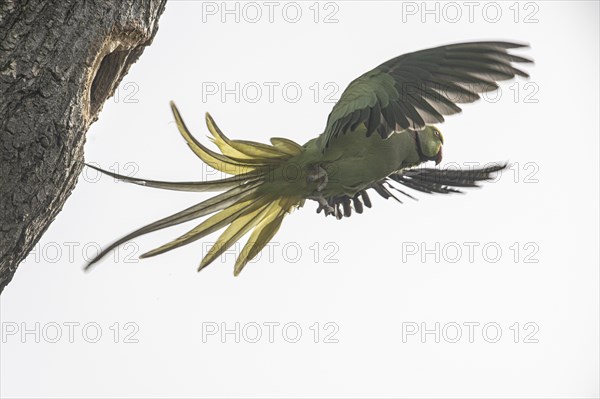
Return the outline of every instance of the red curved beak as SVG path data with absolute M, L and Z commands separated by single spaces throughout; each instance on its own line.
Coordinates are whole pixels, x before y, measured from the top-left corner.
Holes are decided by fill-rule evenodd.
M 435 164 L 437 165 L 441 163 L 442 159 L 442 149 L 440 146 L 440 149 L 435 158 Z

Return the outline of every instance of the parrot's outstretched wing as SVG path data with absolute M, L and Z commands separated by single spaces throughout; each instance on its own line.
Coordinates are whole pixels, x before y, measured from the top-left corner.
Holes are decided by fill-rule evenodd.
M 479 182 L 488 181 L 494 178 L 495 174 L 499 173 L 508 166 L 504 162 L 479 168 L 474 168 L 465 170 L 455 169 L 417 168 L 400 171 L 393 174 L 384 179 L 374 183 L 369 187 L 359 192 L 353 197 L 345 195 L 332 197 L 327 199 L 328 204 L 334 208 L 334 216 L 338 219 L 351 216 L 353 208 L 359 214 L 363 212 L 363 205 L 370 208 L 372 205 L 366 190 L 372 189 L 385 199 L 393 198 L 402 203 L 390 189 L 394 190 L 409 198 L 416 199 L 408 193 L 391 184 L 391 180 L 413 190 L 430 194 L 437 193 L 441 194 L 458 193 L 464 193 L 457 188 L 479 187 Z M 323 207 L 319 207 L 316 212 L 320 213 Z
M 479 93 L 489 92 L 499 88 L 496 82 L 510 79 L 516 76 L 528 77 L 528 74 L 512 66 L 512 63 L 531 63 L 532 60 L 508 53 L 509 49 L 527 47 L 527 45 L 507 42 L 470 42 L 442 46 L 401 55 L 382 64 L 352 81 L 343 93 L 329 115 L 324 134 L 323 149 L 327 147 L 332 139 L 355 129 L 363 122 L 367 128 L 367 137 L 376 132 L 386 139 L 392 131 L 410 128 L 417 130 L 422 129 L 427 124 L 444 122 L 444 115 L 451 115 L 462 111 L 456 104 L 473 102 L 480 98 Z

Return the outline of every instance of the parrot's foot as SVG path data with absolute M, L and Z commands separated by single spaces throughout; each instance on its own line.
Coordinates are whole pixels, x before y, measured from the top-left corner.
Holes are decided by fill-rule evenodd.
M 317 210 L 317 214 L 324 210 L 324 212 L 326 216 L 335 214 L 335 210 L 325 198 L 321 195 L 317 196 L 312 196 L 307 198 L 318 202 L 319 206 Z
M 328 176 L 327 171 L 323 168 L 321 166 L 317 165 L 306 177 L 307 182 L 312 183 L 318 183 L 316 191 L 321 192 L 326 186 L 328 182 Z
M 317 209 L 317 214 L 324 210 L 325 216 L 331 215 L 335 216 L 338 220 L 344 217 L 350 217 L 352 214 L 352 208 L 357 214 L 362 214 L 365 206 L 369 208 L 372 206 L 371 202 L 366 190 L 361 190 L 353 196 L 345 195 L 339 195 L 330 197 L 326 199 L 321 195 L 310 196 L 307 199 L 313 200 L 318 202 L 319 206 Z
M 326 216 L 335 214 L 335 210 L 327 201 L 324 197 L 320 197 L 319 201 L 318 199 L 319 204 L 319 208 L 317 210 L 318 214 L 321 210 L 323 210 Z

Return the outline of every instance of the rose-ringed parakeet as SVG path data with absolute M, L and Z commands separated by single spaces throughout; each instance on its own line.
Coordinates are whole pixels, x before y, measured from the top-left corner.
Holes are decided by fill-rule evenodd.
M 154 256 L 198 240 L 218 230 L 226 228 L 199 264 L 200 271 L 249 232 L 249 237 L 234 265 L 235 276 L 274 237 L 286 215 L 296 208 L 302 207 L 307 199 L 318 202 L 317 211 L 340 218 L 372 206 L 367 191 L 372 189 L 385 198 L 394 197 L 390 187 L 407 196 L 412 196 L 391 183 L 397 183 L 411 189 L 428 193 L 444 193 L 459 192 L 456 187 L 475 187 L 477 182 L 489 179 L 507 165 L 467 170 L 446 170 L 416 167 L 428 161 L 440 164 L 444 140 L 439 130 L 431 124 L 444 122 L 444 117 L 462 111 L 457 104 L 473 102 L 479 98 L 479 94 L 497 89 L 497 82 L 528 75 L 512 65 L 533 62 L 508 51 L 525 45 L 505 42 L 469 42 L 438 47 L 405 54 L 387 61 L 351 82 L 331 111 L 323 133 L 303 145 L 284 138 L 271 138 L 271 145 L 250 141 L 229 139 L 219 128 L 210 115 L 206 113 L 206 124 L 218 151 L 212 150 L 201 143 L 189 132 L 177 108 L 170 103 L 178 129 L 192 151 L 207 165 L 232 176 L 221 180 L 194 182 L 163 182 L 123 176 L 89 166 L 118 179 L 149 187 L 192 192 L 219 191 L 223 192 L 189 208 L 143 227 L 114 242 L 87 265 L 87 269 L 114 248 L 138 236 L 178 224 L 209 216 L 188 232 L 172 241 L 144 254 L 141 258 Z

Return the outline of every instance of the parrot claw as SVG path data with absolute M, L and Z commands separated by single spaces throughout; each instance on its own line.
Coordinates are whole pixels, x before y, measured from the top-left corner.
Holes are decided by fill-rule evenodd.
M 321 192 L 327 186 L 328 180 L 328 175 L 326 170 L 317 164 L 307 176 L 305 180 L 309 183 L 317 183 L 316 191 L 313 196 L 307 198 L 318 202 L 319 206 L 317 209 L 317 214 L 324 210 L 325 216 L 332 215 L 336 215 L 336 210 L 323 195 Z
M 328 182 L 328 176 L 327 171 L 323 168 L 321 166 L 317 165 L 312 172 L 307 175 L 306 180 L 311 183 L 314 182 L 318 183 L 316 192 L 321 192 L 326 186 Z
M 325 216 L 326 216 L 335 214 L 335 210 L 323 196 L 313 196 L 315 197 L 310 197 L 308 198 L 314 200 L 319 203 L 319 207 L 317 209 L 317 214 L 324 210 Z
M 370 208 L 371 204 L 370 200 L 365 190 L 361 190 L 353 196 L 345 195 L 332 196 L 326 199 L 321 195 L 314 195 L 307 198 L 318 202 L 319 204 L 317 209 L 317 213 L 321 213 L 321 211 L 325 210 L 325 216 L 331 215 L 335 216 L 338 220 L 352 215 L 352 210 L 359 214 L 363 213 L 364 208 L 363 205 Z

